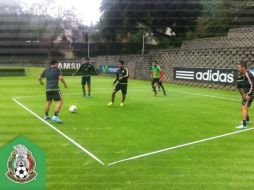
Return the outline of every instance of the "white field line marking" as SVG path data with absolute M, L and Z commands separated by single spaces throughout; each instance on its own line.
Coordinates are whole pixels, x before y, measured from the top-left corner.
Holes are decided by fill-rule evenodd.
M 106 166 L 110 166 L 124 162 L 141 158 L 149 156 L 156 154 L 157 154 L 168 151 L 185 147 L 190 146 L 196 144 L 202 143 L 204 142 L 213 140 L 226 137 L 229 136 L 241 133 L 252 130 L 254 129 L 254 127 L 250 128 L 243 130 L 233 132 L 224 134 L 222 135 L 212 137 L 188 143 L 176 146 L 163 149 L 155 151 L 148 153 L 143 154 L 131 157 L 117 161 L 110 163 Z
M 210 95 L 199 93 L 193 93 L 184 91 L 172 90 L 168 90 L 168 91 L 180 93 L 191 95 L 201 96 L 213 98 L 220 99 L 228 100 L 233 101 L 238 101 L 239 103 L 240 99 L 236 99 L 224 97 L 222 96 Z
M 244 131 L 239 131 L 222 135 L 198 141 L 181 145 L 174 147 L 167 148 L 162 150 L 156 151 L 149 153 L 137 156 L 118 161 L 108 164 L 108 166 L 109 166 L 123 162 L 147 156 L 154 154 L 158 154 L 158 153 L 183 147 L 207 141 L 212 140 L 239 133 L 246 131 L 245 129 Z M 172 90 L 168 90 L 168 91 L 186 94 L 200 96 L 208 97 L 217 99 L 221 99 L 233 101 L 237 101 L 239 102 L 240 100 L 224 97 L 220 96 L 203 94 L 201 93 L 193 93 L 184 91 Z M 32 112 L 32 111 L 25 107 L 22 106 L 25 106 L 16 100 L 17 99 L 19 99 L 33 97 L 35 96 L 19 96 L 21 97 L 16 97 L 12 98 L 13 100 L 25 109 L 31 113 L 45 123 L 51 127 L 49 123 L 45 121 L 37 115 Z M 149 90 L 133 90 L 129 92 L 149 92 Z M 113 92 L 111 91 L 97 91 L 95 92 L 92 93 L 100 93 Z M 63 94 L 66 95 L 70 95 L 81 94 L 79 93 L 71 93 L 67 94 Z M 46 96 L 44 95 L 37 95 L 37 97 Z M 250 130 L 254 129 L 252 128 L 247 129 L 247 131 Z M 78 144 L 78 145 L 75 146 L 80 146 L 83 148 L 82 146 Z M 54 131 L 55 129 L 58 130 L 53 126 Z M 105 165 L 104 164 L 103 161 L 101 164 Z M 99 162 L 102 162 L 100 161 L 96 160 Z
M 27 98 L 36 97 L 43 97 L 46 95 L 35 95 L 33 96 L 22 96 L 14 97 L 12 98 L 19 99 Z M 108 93 L 112 93 L 112 90 L 108 91 L 110 90 L 105 90 L 107 91 L 95 91 L 91 93 L 93 94 Z M 63 96 L 68 95 L 82 95 L 82 92 L 78 92 L 76 93 L 67 93 L 63 94 Z M 149 92 L 149 90 L 131 90 L 128 92 Z
M 27 107 L 14 98 L 11 99 L 18 104 L 20 106 L 26 110 L 38 119 L 47 125 L 52 129 L 54 130 L 69 141 L 80 149 L 91 157 L 98 162 L 103 165 L 105 165 L 102 161 L 89 151 L 85 148 L 76 142 L 61 131 L 52 125 L 48 122 L 43 119 L 35 113 L 32 111 Z
M 241 100 L 226 97 L 214 95 L 211 95 L 199 93 L 194 93 L 185 91 L 171 90 L 166 90 L 169 92 L 174 92 L 186 94 L 191 95 L 201 96 L 213 98 L 217 99 L 221 99 L 226 100 L 235 101 L 239 102 Z M 14 97 L 12 98 L 19 99 L 34 97 L 43 97 L 46 95 L 36 95 L 34 96 L 24 96 Z M 143 90 L 131 90 L 128 92 L 149 92 L 151 91 L 147 90 L 141 89 Z M 104 93 L 108 93 L 112 92 L 112 90 L 110 91 L 98 91 L 92 92 L 95 94 Z M 83 93 L 78 92 L 80 93 L 69 93 L 63 94 L 63 96 L 68 95 L 78 95 Z

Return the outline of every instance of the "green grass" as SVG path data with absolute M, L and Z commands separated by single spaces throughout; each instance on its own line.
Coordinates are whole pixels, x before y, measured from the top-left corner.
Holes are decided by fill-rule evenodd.
M 47 190 L 103 189 L 110 190 L 133 189 L 157 189 L 220 190 L 254 189 L 254 167 L 253 131 L 246 132 L 220 139 L 166 152 L 111 166 L 102 166 L 53 130 L 12 101 L 10 97 L 23 96 L 32 96 L 28 98 L 22 98 L 18 100 L 38 115 L 43 116 L 43 110 L 45 101 L 44 92 L 44 87 L 38 85 L 37 78 L 40 69 L 31 69 L 31 76 L 25 77 L 1 78 L 0 89 L 0 105 L 1 109 L 0 118 L 0 147 L 20 135 L 24 135 L 43 148 L 47 155 Z M 119 160 L 137 155 L 235 131 L 240 119 L 240 103 L 236 101 L 218 99 L 209 97 L 187 94 L 170 90 L 166 98 L 160 93 L 158 97 L 153 97 L 149 82 L 130 80 L 129 85 L 128 99 L 124 108 L 119 107 L 121 97 L 119 92 L 116 98 L 116 104 L 111 108 L 105 106 L 110 100 L 113 79 L 104 77 L 93 77 L 93 98 L 89 99 L 81 97 L 80 77 L 65 77 L 70 88 L 62 90 L 65 102 L 59 117 L 65 121 L 62 125 L 51 123 L 67 135 L 89 150 L 107 164 Z M 220 96 L 235 99 L 240 98 L 236 92 L 206 89 L 175 85 L 167 85 L 165 89 Z M 72 114 L 68 112 L 68 107 L 73 104 L 78 107 L 78 114 Z

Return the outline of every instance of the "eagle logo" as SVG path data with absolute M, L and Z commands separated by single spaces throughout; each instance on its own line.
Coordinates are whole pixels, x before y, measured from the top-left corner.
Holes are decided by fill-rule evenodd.
M 6 175 L 10 180 L 16 183 L 25 184 L 23 183 L 28 183 L 34 180 L 38 174 L 37 174 L 35 170 L 36 168 L 36 162 L 33 156 L 31 151 L 27 150 L 29 149 L 23 145 L 19 144 L 20 145 L 13 146 L 14 150 L 11 154 L 8 160 L 7 166 L 7 170 Z

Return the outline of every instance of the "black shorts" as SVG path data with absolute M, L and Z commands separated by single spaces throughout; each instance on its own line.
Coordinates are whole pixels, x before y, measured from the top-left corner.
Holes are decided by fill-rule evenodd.
M 120 89 L 123 95 L 127 95 L 127 84 L 125 84 L 117 83 L 114 88 L 114 89 L 117 93 Z
M 47 91 L 46 94 L 46 100 L 49 101 L 53 101 L 51 100 L 57 101 L 61 101 L 62 100 L 62 96 L 61 91 Z
M 87 85 L 85 84 L 90 85 L 91 83 L 91 76 L 86 77 L 84 76 L 83 75 L 81 83 L 83 85 Z
M 253 101 L 253 95 L 252 95 L 250 100 L 248 102 L 245 97 L 242 99 L 242 105 L 245 106 L 250 107 Z
M 155 84 L 159 84 L 157 85 L 162 86 L 162 83 L 159 78 L 154 78 L 152 81 L 152 86 L 155 86 Z

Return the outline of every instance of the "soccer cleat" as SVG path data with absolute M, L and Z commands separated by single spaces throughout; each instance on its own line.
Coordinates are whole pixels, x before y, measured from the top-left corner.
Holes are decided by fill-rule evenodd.
M 156 93 L 155 91 L 154 96 L 157 96 L 157 92 Z
M 247 126 L 239 125 L 241 126 L 235 127 L 238 129 L 247 129 Z
M 43 119 L 46 120 L 48 120 L 52 118 L 50 117 L 46 115 L 45 115 Z
M 60 120 L 57 116 L 54 116 L 50 119 L 53 121 L 57 123 L 62 123 L 64 122 Z
M 250 121 L 246 121 L 246 124 L 250 124 L 252 122 Z M 243 121 L 241 121 L 240 124 L 243 124 Z
M 120 105 L 122 108 L 124 105 L 124 103 L 122 101 Z
M 83 94 L 83 97 L 86 97 L 86 94 Z
M 91 95 L 87 95 L 89 96 L 86 96 L 86 98 L 91 98 Z
M 113 105 L 113 102 L 111 102 L 106 105 L 111 106 Z

